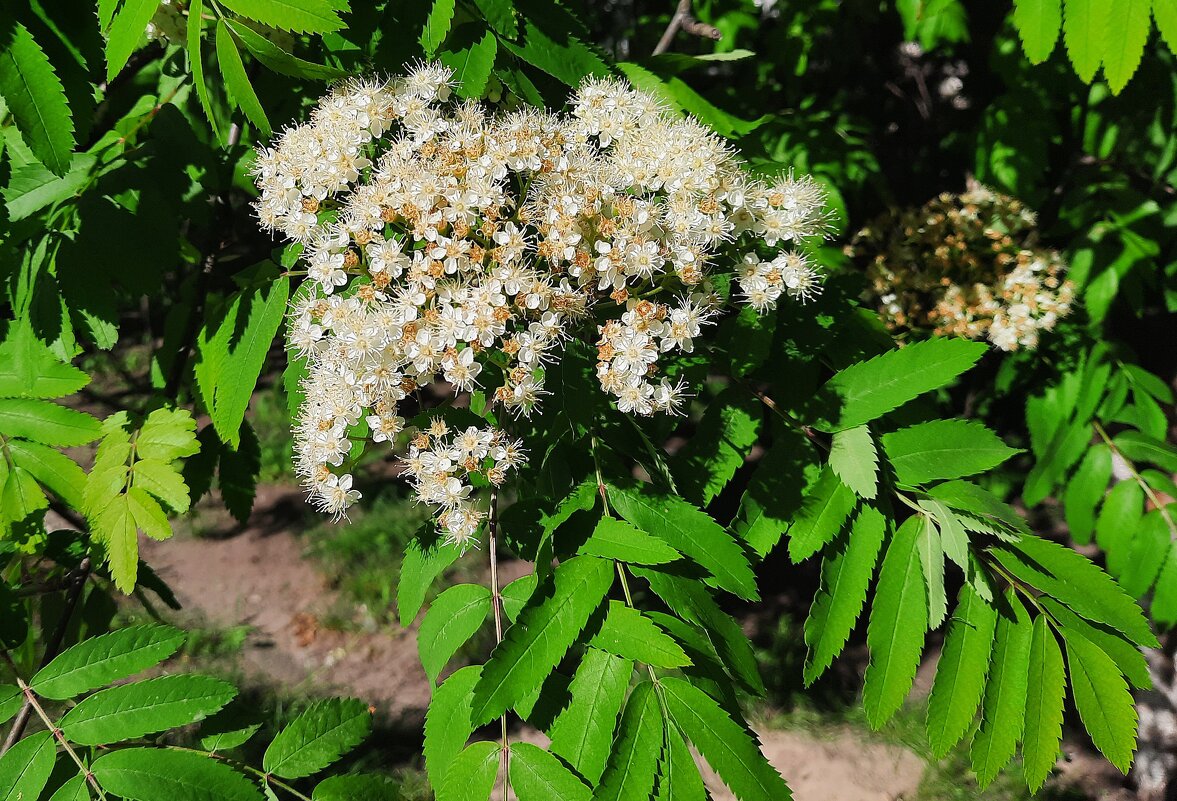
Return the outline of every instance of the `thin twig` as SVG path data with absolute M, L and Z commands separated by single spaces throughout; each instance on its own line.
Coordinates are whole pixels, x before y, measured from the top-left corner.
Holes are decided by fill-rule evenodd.
M 57 626 L 46 645 L 46 649 L 40 664 L 44 668 L 59 652 L 70 623 L 81 596 L 90 572 L 91 562 L 89 557 L 85 557 L 71 574 L 69 589 L 65 606 Z M 25 701 L 18 713 L 0 751 L 0 757 L 20 740 L 34 710 L 32 699 L 26 695 Z M 11 659 L 5 651 L 5 656 L 11 664 Z M 17 673 L 14 665 L 13 672 Z
M 651 54 L 657 56 L 667 51 L 676 34 L 680 29 L 689 34 L 703 38 L 714 40 L 719 40 L 723 34 L 715 27 L 698 21 L 691 15 L 691 0 L 680 0 L 674 12 L 668 25 Z
M 1149 500 L 1159 512 L 1168 527 L 1171 539 L 1177 539 L 1177 524 L 1168 510 L 1168 505 L 1162 502 L 1153 489 L 1136 469 L 1133 461 L 1125 456 L 1116 445 L 1103 426 L 1097 421 L 1093 420 L 1093 425 L 1097 433 L 1112 452 L 1120 457 L 1128 468 L 1132 477 L 1141 488 Z
M 503 637 L 502 608 L 502 598 L 498 577 L 497 554 L 498 526 L 498 500 L 497 489 L 492 489 L 488 519 L 488 552 L 490 564 L 490 575 L 492 603 L 496 640 L 496 645 L 502 642 Z M 504 801 L 509 797 L 509 743 L 506 712 L 500 717 L 504 776 L 503 793 Z

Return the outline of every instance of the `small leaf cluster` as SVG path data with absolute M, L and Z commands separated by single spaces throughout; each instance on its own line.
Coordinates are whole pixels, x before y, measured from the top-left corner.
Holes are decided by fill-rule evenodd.
M 191 673 L 168 673 L 127 681 L 129 677 L 156 669 L 182 646 L 186 634 L 168 625 L 150 624 L 127 627 L 88 639 L 64 651 L 27 679 L 0 686 L 0 721 L 13 717 L 22 706 L 32 706 L 45 729 L 26 736 L 0 756 L 0 798 L 49 797 L 58 801 L 116 796 L 133 801 L 196 801 L 213 797 L 235 801 L 259 801 L 273 797 L 275 787 L 306 799 L 286 782 L 318 774 L 359 745 L 370 732 L 371 715 L 366 705 L 352 698 L 316 701 L 281 729 L 264 751 L 261 769 L 243 763 L 230 754 L 257 734 L 261 724 L 252 722 L 247 711 L 233 705 L 238 689 L 223 679 Z M 395 798 L 394 786 L 380 777 L 352 774 L 324 778 L 313 790 L 314 799 Z M 180 745 L 170 733 L 196 724 L 199 747 Z M 52 714 L 57 704 L 70 704 L 64 714 Z

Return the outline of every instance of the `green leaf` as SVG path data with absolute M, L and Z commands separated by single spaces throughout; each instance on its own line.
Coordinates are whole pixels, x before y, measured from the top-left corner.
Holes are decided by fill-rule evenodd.
M 870 660 L 865 674 L 863 700 L 868 721 L 873 728 L 879 728 L 898 710 L 912 685 L 923 647 L 928 615 L 928 605 L 916 542 L 922 520 L 921 516 L 912 516 L 896 531 L 888 547 L 881 570 L 869 622 L 867 642 L 870 652 Z
M 136 438 L 136 453 L 140 459 L 151 459 L 165 461 L 172 461 L 194 455 L 200 450 L 195 434 L 196 424 L 190 412 L 185 409 L 172 409 L 160 408 L 151 412 L 142 425 Z
M 408 627 L 416 617 L 434 580 L 460 556 L 459 549 L 454 545 L 445 546 L 436 541 L 425 545 L 420 537 L 415 537 L 407 546 L 401 565 L 399 580 L 397 587 L 397 609 L 401 626 Z
M 203 0 L 191 0 L 189 7 L 189 21 L 186 27 L 187 49 L 192 80 L 197 92 L 199 102 L 212 131 L 214 142 L 219 142 L 221 138 L 220 129 L 213 113 L 211 101 L 205 77 L 203 56 L 201 51 L 203 24 Z
M 821 676 L 843 648 L 861 612 L 886 531 L 886 521 L 878 510 L 870 506 L 862 506 L 848 532 L 838 540 L 835 548 L 827 552 L 822 565 L 821 584 L 804 625 L 804 639 L 809 648 L 804 669 L 804 678 L 807 686 Z
M 961 523 L 969 530 L 987 531 L 987 528 L 974 528 L 976 520 L 984 521 L 1011 534 L 1020 533 L 1028 536 L 1032 534 L 1025 522 L 1015 510 L 988 491 L 972 483 L 958 480 L 943 483 L 929 489 L 928 493 L 951 508 L 965 514 L 960 517 Z
M 267 67 L 277 73 L 293 77 L 329 81 L 338 79 L 346 75 L 345 71 L 301 59 L 288 52 L 243 23 L 226 18 L 226 24 L 251 54 Z
M 691 661 L 681 647 L 655 623 L 638 610 L 617 601 L 609 601 L 607 614 L 600 629 L 592 638 L 589 644 L 618 656 L 659 668 L 676 668 L 690 665 Z
M 199 730 L 201 748 L 210 752 L 227 751 L 242 745 L 253 737 L 261 727 L 252 713 L 246 709 L 243 703 L 228 706 L 205 720 Z
M 14 169 L 7 186 L 2 191 L 8 212 L 9 220 L 14 222 L 28 217 L 46 207 L 60 203 L 77 195 L 89 182 L 96 158 L 89 154 L 73 154 L 68 172 L 61 178 L 36 161 Z M 0 382 L 4 381 L 2 372 L 9 366 L 4 365 L 0 370 Z M 20 330 L 28 330 L 28 326 L 20 326 Z M 4 358 L 0 353 L 0 365 Z
M 945 555 L 961 568 L 967 574 L 969 570 L 969 540 L 968 535 L 959 517 L 943 503 L 928 499 L 921 499 L 917 503 L 935 523 L 939 529 L 942 549 Z
M 837 535 L 854 508 L 856 503 L 853 491 L 839 480 L 828 465 L 805 497 L 788 531 L 789 539 L 788 548 L 790 557 L 796 564 L 808 558 L 819 551 Z
M 52 771 L 56 755 L 56 740 L 50 732 L 42 731 L 28 736 L 18 741 L 0 757 L 0 801 L 23 801 L 36 799 L 44 788 Z
M 261 445 L 249 421 L 244 421 L 240 433 L 240 444 L 236 450 L 226 447 L 220 449 L 218 468 L 218 482 L 223 502 L 232 515 L 241 523 L 247 522 L 251 514 L 256 494 L 257 482 L 261 467 Z
M 1090 543 L 1096 520 L 1096 508 L 1103 499 L 1112 475 L 1112 461 L 1110 449 L 1102 443 L 1090 448 L 1066 487 L 1063 498 L 1066 521 L 1073 538 L 1080 544 Z
M 668 563 L 680 558 L 680 554 L 663 541 L 621 520 L 610 517 L 602 517 L 591 535 L 579 549 L 578 553 L 636 564 L 654 565 Z
M 551 580 L 536 593 L 543 597 L 538 601 L 534 595 L 517 622 L 508 628 L 503 641 L 495 648 L 485 666 L 474 693 L 472 720 L 478 726 L 496 718 L 542 683 L 573 643 L 612 585 L 613 570 L 610 562 L 586 556 L 578 556 L 564 562 L 555 570 Z
M 1052 598 L 1043 596 L 1038 600 L 1063 629 L 1069 629 L 1098 647 L 1110 656 L 1120 671 L 1132 685 L 1140 689 L 1151 689 L 1153 685 L 1147 661 L 1139 648 L 1120 633 L 1104 625 L 1092 623 L 1082 618 Z
M 137 580 L 138 562 L 138 532 L 127 494 L 119 494 L 114 496 L 103 511 L 93 519 L 93 534 L 105 547 L 109 569 L 116 585 L 121 591 L 128 594 L 133 591 Z
M 250 81 L 232 34 L 223 19 L 216 22 L 215 42 L 218 64 L 228 92 L 264 139 L 272 136 L 272 130 L 262 106 Z
M 339 15 L 338 6 L 329 0 L 222 0 L 225 6 L 238 14 L 277 29 L 299 33 L 326 33 L 342 29 L 345 25 Z
M 1044 783 L 1055 763 L 1060 751 L 1066 683 L 1062 652 L 1046 618 L 1039 614 L 1034 621 L 1030 650 L 1024 743 L 1022 748 L 1024 772 L 1030 789 L 1035 792 Z
M 61 718 L 59 725 L 71 741 L 82 745 L 93 746 L 119 742 L 194 723 L 216 712 L 236 696 L 236 689 L 229 683 L 212 677 L 193 674 L 178 674 L 153 678 L 109 688 L 98 692 L 81 701 Z
M 38 695 L 54 700 L 66 700 L 148 669 L 168 658 L 184 643 L 186 635 L 178 629 L 166 625 L 149 624 L 125 628 L 88 638 L 64 651 L 36 673 L 29 683 Z
M 329 766 L 355 747 L 367 737 L 371 728 L 371 714 L 366 704 L 358 699 L 333 698 L 316 701 L 277 734 L 263 755 L 263 767 L 267 773 L 290 779 L 311 775 Z
M 438 54 L 438 59 L 453 70 L 457 85 L 456 92 L 459 96 L 471 98 L 480 98 L 486 90 L 496 57 L 498 47 L 497 40 L 492 32 L 486 30 L 480 38 L 462 42 L 462 47 L 456 42 L 448 49 Z M 456 36 L 467 35 L 478 26 L 470 25 L 463 25 Z
M 815 483 L 821 472 L 814 447 L 804 435 L 792 429 L 785 429 L 776 433 L 772 444 L 752 475 L 740 503 L 740 510 L 732 527 L 758 556 L 763 557 L 775 548 L 803 502 L 805 490 Z
M 592 797 L 592 791 L 551 753 L 530 743 L 513 743 L 510 748 L 509 774 L 512 788 L 520 801 L 589 801 Z
M 488 588 L 475 584 L 458 584 L 450 587 L 441 593 L 429 608 L 420 626 L 418 637 L 418 648 L 422 664 L 431 682 L 436 682 L 438 675 L 455 652 L 473 636 L 483 624 L 491 610 L 491 597 Z
M 1065 47 L 1078 76 L 1087 84 L 1092 81 L 1102 61 L 1112 22 L 1112 0 L 1065 0 L 1063 29 Z
M 634 688 L 626 704 L 614 746 L 603 775 L 592 795 L 593 801 L 627 801 L 631 799 L 647 799 L 653 790 L 658 762 L 663 746 L 664 721 L 653 683 L 644 680 Z
M 1122 632 L 1134 642 L 1149 647 L 1157 647 L 1157 642 L 1139 606 L 1105 573 L 1084 556 L 1062 545 L 1030 535 L 1011 545 L 1002 545 L 993 550 L 1000 563 L 1016 577 L 1067 605 L 1076 612 L 1090 620 L 1110 626 Z
M 1152 0 L 1152 14 L 1159 32 L 1171 51 L 1177 52 L 1177 0 Z
M 133 486 L 140 488 L 152 494 L 176 512 L 183 513 L 187 511 L 190 505 L 188 490 L 179 471 L 170 463 L 152 459 L 140 459 L 134 463 L 132 470 L 133 476 Z
M 468 746 L 457 755 L 444 781 L 437 789 L 436 801 L 487 801 L 493 789 L 501 758 L 501 749 L 497 742 L 482 741 L 473 743 Z
M 762 413 L 759 402 L 749 391 L 738 384 L 725 389 L 709 406 L 694 435 L 672 458 L 671 463 L 681 494 L 693 502 L 705 507 L 717 496 L 732 479 L 759 438 Z
M 237 449 L 243 420 L 269 350 L 282 322 L 289 297 L 289 277 L 282 277 L 268 285 L 242 291 L 234 296 L 222 318 L 206 326 L 198 339 L 197 382 L 220 439 Z
M 512 40 L 518 36 L 518 24 L 515 9 L 512 0 L 474 0 L 474 4 L 481 12 L 495 32 Z
M 9 684 L 0 685 L 0 724 L 5 723 L 17 714 L 19 710 L 23 705 L 25 699 L 22 691 L 18 686 Z
M 669 727 L 666 733 L 667 740 L 658 769 L 658 784 L 655 801 L 706 801 L 707 793 L 697 766 L 681 734 L 674 727 Z
M 1137 716 L 1132 695 L 1120 672 L 1112 660 L 1103 650 L 1072 630 L 1064 628 L 1063 632 L 1074 700 L 1084 726 L 1098 749 L 1123 773 L 1127 774 L 1136 746 Z
M 1010 589 L 1005 596 L 1005 608 L 999 610 L 989 679 L 982 704 L 982 721 L 971 748 L 971 763 L 982 787 L 987 785 L 1010 760 L 1023 733 L 1027 698 L 1028 674 L 1033 626 L 1018 597 Z
M 647 489 L 623 489 L 609 485 L 608 494 L 610 502 L 617 513 L 637 527 L 659 538 L 709 571 L 712 576 L 707 582 L 749 600 L 758 598 L 755 578 L 747 558 L 739 543 L 709 516 L 681 498 L 667 495 L 658 495 Z
M 10 325 L 7 337 L 0 345 L 0 397 L 57 398 L 72 394 L 88 384 L 91 378 L 83 371 L 69 364 L 64 363 L 43 343 L 37 339 L 30 325 Z
M 328 777 L 316 785 L 312 794 L 312 801 L 382 801 L 398 801 L 402 796 L 398 786 L 393 780 L 386 776 L 358 774 L 347 774 Z
M 263 801 L 262 793 L 252 781 L 223 763 L 198 753 L 154 748 L 127 748 L 105 754 L 93 762 L 91 769 L 104 789 L 130 801 Z
M 158 3 L 153 0 L 125 0 L 114 17 L 107 33 L 107 41 L 105 51 L 107 64 L 106 79 L 109 83 L 121 71 L 138 44 L 144 39 L 146 27 L 158 9 Z
M 50 445 L 65 447 L 83 445 L 93 441 L 102 435 L 101 422 L 89 415 L 48 401 L 32 399 L 0 399 L 0 428 L 7 437 L 19 437 Z
M 896 477 L 901 483 L 915 485 L 943 479 L 954 479 L 987 471 L 1001 464 L 1019 451 L 1005 445 L 999 437 L 983 424 L 962 420 L 939 420 L 920 424 L 886 434 L 882 438 L 882 446 L 895 471 Z
M 982 697 L 989 668 L 993 637 L 997 621 L 997 610 L 978 596 L 970 585 L 965 584 L 961 589 L 957 608 L 948 632 L 937 670 L 928 704 L 927 731 L 932 752 L 938 759 L 946 756 L 969 728 Z
M 1177 621 L 1177 541 L 1170 545 L 1169 553 L 1159 575 L 1150 611 L 1153 620 L 1162 625 L 1172 627 Z
M 1143 490 L 1136 481 L 1124 481 L 1115 483 L 1107 494 L 1097 517 L 1095 527 L 1096 543 L 1106 552 L 1108 569 L 1113 574 L 1118 573 L 1127 554 L 1133 532 L 1139 527 L 1142 516 L 1145 498 Z
M 1114 440 L 1115 447 L 1126 457 L 1136 462 L 1147 462 L 1155 465 L 1169 472 L 1177 472 L 1177 447 L 1165 442 L 1137 431 L 1128 430 L 1117 435 Z
M 613 732 L 623 705 L 633 668 L 632 662 L 589 646 L 585 651 L 569 687 L 571 701 L 556 719 L 550 731 L 552 752 L 563 758 L 591 783 L 596 784 L 603 773 L 613 740 Z
M 1151 28 L 1150 11 L 1152 0 L 1116 0 L 1114 11 L 1107 16 L 1106 23 L 1111 26 L 1105 33 L 1103 60 L 1105 77 L 1113 94 L 1119 94 L 1135 72 L 1141 61 Z
M 831 410 L 828 419 L 819 423 L 820 430 L 839 431 L 872 421 L 925 393 L 945 386 L 971 367 L 988 350 L 985 344 L 957 338 L 933 339 L 913 343 L 843 369 L 826 383 L 819 396 Z
M 1015 0 L 1013 19 L 1027 56 L 1032 63 L 1037 64 L 1044 62 L 1050 55 L 1057 42 L 1062 22 L 1060 0 Z
M 455 0 L 434 0 L 421 37 L 421 42 L 427 57 L 432 57 L 440 47 L 449 33 L 455 12 Z
M 731 718 L 715 700 L 685 680 L 669 677 L 662 680 L 665 701 L 670 716 L 733 793 L 743 801 L 786 801 L 792 797 L 789 788 L 776 770 L 767 760 L 745 727 Z
M 90 793 L 85 776 L 79 773 L 68 780 L 56 790 L 48 801 L 90 801 Z
M 577 86 L 588 75 L 603 76 L 609 74 L 609 68 L 593 46 L 591 36 L 575 16 L 561 5 L 542 0 L 516 0 L 515 4 L 523 21 L 522 44 L 502 40 L 500 44 L 512 52 L 525 63 L 537 68 L 570 86 Z
M 1153 510 L 1144 516 L 1138 529 L 1134 532 L 1124 568 L 1118 577 L 1118 582 L 1129 595 L 1135 598 L 1142 598 L 1153 585 L 1170 550 L 1171 535 L 1167 523 L 1160 510 Z
M 860 498 L 871 499 L 877 496 L 878 470 L 878 457 L 876 447 L 868 426 L 864 425 L 836 432 L 833 437 L 831 450 L 829 456 L 829 465 L 835 475 Z
M 74 509 L 83 508 L 86 476 L 79 465 L 71 459 L 58 451 L 40 444 L 18 440 L 8 440 L 7 447 L 13 463 L 26 471 Z
M 75 146 L 74 125 L 65 91 L 47 55 L 26 26 L 15 22 L 6 41 L 0 43 L 0 93 L 22 138 L 35 157 L 56 175 L 65 175 L 71 164 L 71 152 Z
M 424 736 L 424 756 L 426 770 L 431 787 L 440 788 L 453 761 L 461 751 L 474 729 L 470 719 L 471 699 L 481 671 L 480 666 L 467 666 L 456 671 L 434 690 L 425 719 Z
M 933 629 L 939 626 L 947 613 L 947 606 L 944 579 L 944 555 L 940 533 L 931 517 L 922 515 L 922 521 L 917 539 L 917 546 L 928 593 L 928 628 Z

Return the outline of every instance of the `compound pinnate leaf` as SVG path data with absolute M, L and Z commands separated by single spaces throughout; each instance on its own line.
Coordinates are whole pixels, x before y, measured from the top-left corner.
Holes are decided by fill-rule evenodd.
M 23 139 L 35 156 L 56 175 L 64 175 L 69 169 L 72 151 L 75 145 L 73 120 L 65 91 L 48 57 L 28 28 L 18 22 L 7 33 L 7 41 L 0 42 L 0 92 Z
M 569 687 L 571 701 L 556 719 L 550 731 L 552 751 L 569 762 L 581 775 L 594 784 L 599 781 L 611 749 L 613 734 L 625 697 L 633 667 L 632 662 L 589 646 L 585 652 Z
M 871 656 L 864 679 L 863 701 L 868 721 L 872 727 L 879 728 L 897 711 L 911 687 L 923 647 L 928 615 L 928 600 L 916 542 L 923 516 L 916 515 L 905 521 L 892 538 L 883 561 L 869 622 L 867 641 Z
M 592 795 L 593 801 L 627 801 L 631 799 L 648 798 L 653 790 L 658 762 L 663 746 L 664 719 L 652 682 L 644 681 L 635 687 L 626 703 L 616 739 L 602 778 Z
M 0 397 L 46 398 L 51 399 L 66 396 L 78 391 L 89 383 L 90 377 L 83 371 L 58 359 L 50 349 L 37 338 L 29 325 L 12 325 L 5 341 L 0 344 Z
M 810 684 L 823 674 L 844 646 L 861 612 L 886 531 L 886 521 L 878 509 L 863 505 L 848 531 L 825 556 L 822 566 L 821 584 L 804 627 L 804 637 L 809 649 L 804 670 L 805 681 Z
M 955 479 L 987 471 L 999 465 L 1019 451 L 1008 446 L 994 433 L 981 423 L 962 420 L 940 420 L 915 425 L 882 436 L 882 445 L 899 481 L 906 484 L 920 484 L 943 479 Z
M 927 728 L 929 743 L 936 758 L 943 758 L 961 738 L 971 725 L 984 692 L 997 616 L 996 609 L 979 597 L 970 585 L 966 584 L 961 589 L 957 606 L 938 665 L 928 706 Z
M 475 584 L 458 584 L 448 588 L 440 594 L 430 607 L 421 623 L 418 636 L 418 649 L 424 669 L 431 682 L 436 682 L 437 677 L 454 653 L 478 631 L 491 611 L 491 593 L 486 587 Z
M 656 667 L 667 668 L 683 667 L 690 664 L 690 660 L 681 647 L 655 623 L 638 610 L 617 601 L 609 601 L 607 614 L 600 629 L 590 641 L 591 645 L 618 656 Z
M 878 453 L 868 426 L 863 425 L 839 431 L 834 434 L 829 459 L 829 465 L 838 478 L 858 496 L 867 499 L 875 499 L 878 489 Z
M 263 801 L 263 794 L 252 781 L 228 766 L 212 758 L 196 752 L 150 748 L 127 748 L 109 753 L 93 761 L 92 770 L 105 791 L 132 801 Z
M 37 694 L 53 700 L 66 700 L 93 689 L 107 685 L 155 666 L 172 655 L 183 643 L 186 637 L 183 631 L 166 625 L 148 624 L 118 630 L 86 639 L 61 653 L 33 676 L 29 684 Z
M 775 768 L 770 764 L 745 726 L 735 720 L 711 697 L 685 680 L 667 677 L 662 682 L 667 709 L 671 718 L 736 796 L 744 801 L 786 801 L 792 797 L 790 789 Z
M 102 433 L 101 422 L 89 415 L 45 400 L 8 398 L 0 400 L 0 428 L 6 436 L 23 438 L 49 445 L 65 447 L 84 445 L 97 439 Z
M 516 623 L 512 625 L 483 668 L 481 677 L 475 689 L 472 707 L 472 721 L 478 726 L 496 718 L 542 683 L 568 650 L 604 598 L 612 583 L 613 571 L 611 562 L 586 556 L 578 556 L 563 563 L 555 570 L 550 583 L 538 591 L 539 602 L 534 595 Z
M 1105 651 L 1076 632 L 1065 628 L 1062 632 L 1066 648 L 1073 697 L 1084 726 L 1099 750 L 1123 773 L 1127 773 L 1136 747 L 1137 716 L 1132 695 L 1118 668 Z
M 901 349 L 890 351 L 843 369 L 827 382 L 820 394 L 830 410 L 827 419 L 818 425 L 824 430 L 839 431 L 872 421 L 925 393 L 945 386 L 971 367 L 986 351 L 986 344 L 957 338 L 947 339 L 931 339 L 910 344 Z
M 277 29 L 300 33 L 325 33 L 335 31 L 344 27 L 343 22 L 339 15 L 338 6 L 327 0 L 225 0 L 224 5 L 231 10 L 243 16 Z
M 501 758 L 501 749 L 498 743 L 483 741 L 470 744 L 457 755 L 441 785 L 437 787 L 437 801 L 488 801 L 490 794 L 493 789 Z
M 26 737 L 19 741 L 0 757 L 0 801 L 23 801 L 27 799 L 36 799 L 44 788 L 52 771 L 56 755 L 56 740 L 50 732 L 44 731 Z
M 1039 614 L 1034 621 L 1030 650 L 1025 728 L 1022 751 L 1024 775 L 1031 790 L 1036 790 L 1044 783 L 1056 761 L 1060 749 L 1066 681 L 1062 652 L 1045 616 Z
M 561 801 L 589 801 L 592 797 L 592 791 L 556 757 L 549 752 L 529 743 L 511 744 L 509 772 L 512 787 L 520 801 L 550 801 L 555 798 Z
M 1023 734 L 1027 699 L 1029 664 L 1033 625 L 1021 602 L 1011 590 L 1006 593 L 1004 608 L 1000 609 L 994 637 L 992 665 L 982 704 L 982 721 L 971 748 L 971 762 L 981 787 L 989 784 L 1012 757 Z
M 1037 64 L 1041 63 L 1049 57 L 1057 42 L 1062 22 L 1061 0 L 1015 0 L 1013 19 L 1027 56 L 1032 63 Z
M 229 683 L 213 677 L 191 674 L 176 674 L 112 687 L 98 692 L 81 701 L 61 718 L 59 725 L 71 742 L 91 746 L 119 742 L 194 723 L 218 711 L 236 696 L 236 689 Z
M 481 672 L 480 666 L 467 666 L 456 671 L 434 690 L 426 716 L 424 731 L 424 755 L 426 771 L 432 787 L 439 788 L 453 761 L 460 752 L 474 729 L 470 719 L 471 698 Z
M 638 528 L 661 539 L 711 573 L 710 583 L 746 599 L 758 598 L 755 578 L 747 557 L 740 544 L 708 515 L 683 499 L 670 495 L 660 495 L 645 489 L 626 489 L 610 486 L 608 492 L 610 502 L 617 513 Z
M 654 565 L 671 562 L 681 557 L 679 553 L 664 541 L 645 532 L 622 520 L 610 517 L 602 517 L 591 535 L 579 549 L 579 553 L 636 564 Z
M 371 726 L 371 713 L 367 705 L 357 699 L 325 699 L 314 703 L 278 733 L 262 757 L 265 771 L 284 778 L 297 778 L 315 773 L 333 763 L 360 743 L 368 736 Z

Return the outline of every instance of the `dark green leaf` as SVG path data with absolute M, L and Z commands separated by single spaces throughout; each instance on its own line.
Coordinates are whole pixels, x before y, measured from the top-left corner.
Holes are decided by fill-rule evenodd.
M 193 752 L 152 748 L 129 748 L 111 752 L 93 761 L 92 770 L 105 790 L 131 801 L 244 801 L 262 801 L 263 797 L 257 786 L 243 775 L 212 758 Z
M 185 633 L 170 626 L 147 624 L 118 630 L 86 639 L 63 652 L 33 676 L 30 685 L 42 697 L 57 700 L 69 699 L 95 688 L 104 686 L 152 667 L 171 656 L 185 641 Z
M 335 762 L 367 737 L 371 727 L 371 714 L 366 704 L 356 699 L 333 699 L 316 701 L 276 735 L 263 756 L 263 766 L 266 772 L 285 778 L 297 778 L 315 773 Z

